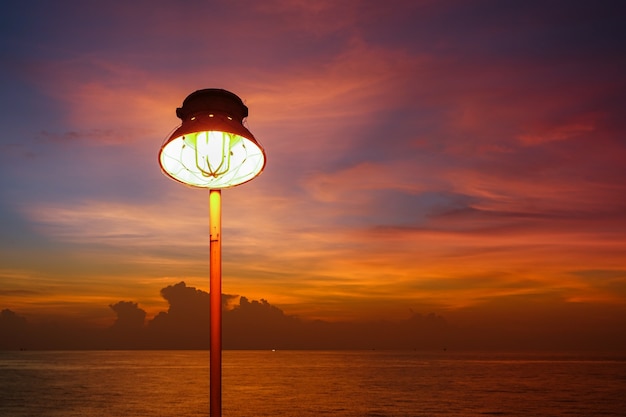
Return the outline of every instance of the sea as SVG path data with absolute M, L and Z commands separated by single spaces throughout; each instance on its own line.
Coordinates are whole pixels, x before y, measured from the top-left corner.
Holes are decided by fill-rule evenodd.
M 388 417 L 399 416 L 626 416 L 626 354 L 530 353 L 387 351 L 282 351 L 223 351 L 222 415 L 226 417 L 276 416 L 293 417 L 322 416 Z M 134 417 L 162 417 L 209 416 L 209 351 L 0 351 L 0 417 Z

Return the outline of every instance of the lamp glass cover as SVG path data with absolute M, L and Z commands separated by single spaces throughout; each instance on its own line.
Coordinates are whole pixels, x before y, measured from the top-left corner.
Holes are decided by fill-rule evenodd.
M 246 182 L 252 179 L 263 170 L 265 162 L 264 152 L 258 144 L 247 138 L 236 134 L 219 131 L 199 131 L 168 139 L 161 149 L 159 158 L 161 166 L 167 175 L 178 181 L 192 186 L 213 189 L 229 188 Z

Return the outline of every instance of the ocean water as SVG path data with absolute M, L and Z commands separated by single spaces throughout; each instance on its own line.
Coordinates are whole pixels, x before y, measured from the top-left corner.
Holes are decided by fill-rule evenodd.
M 327 416 L 626 416 L 626 356 L 589 356 L 570 354 L 506 354 L 399 351 L 224 351 L 223 356 L 223 417 L 276 416 L 292 417 Z M 166 417 L 209 416 L 208 351 L 0 351 L 0 417 L 51 416 L 112 417 L 153 416 Z

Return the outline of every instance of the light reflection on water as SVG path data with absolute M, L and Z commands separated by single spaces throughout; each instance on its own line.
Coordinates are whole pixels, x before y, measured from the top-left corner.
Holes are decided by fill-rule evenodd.
M 225 351 L 223 355 L 223 413 L 224 417 L 265 416 L 301 417 L 325 415 L 334 416 L 474 416 L 494 415 L 521 416 L 535 415 L 622 416 L 626 407 L 626 359 L 614 357 L 593 358 L 571 355 L 509 355 L 372 351 Z M 0 417 L 46 416 L 82 416 L 86 417 L 135 416 L 158 416 L 165 417 L 208 416 L 208 351 L 27 351 L 23 352 L 0 352 Z

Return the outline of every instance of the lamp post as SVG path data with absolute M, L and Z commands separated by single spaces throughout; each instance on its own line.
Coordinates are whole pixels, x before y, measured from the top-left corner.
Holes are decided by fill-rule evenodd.
M 176 115 L 182 120 L 182 124 L 164 141 L 159 153 L 159 162 L 162 170 L 166 175 L 179 182 L 194 187 L 209 189 L 210 261 L 210 417 L 221 417 L 221 364 L 222 360 L 221 301 L 221 189 L 233 187 L 248 182 L 260 174 L 264 168 L 266 161 L 265 152 L 260 144 L 242 123 L 244 118 L 248 116 L 248 110 L 239 97 L 228 91 L 220 89 L 202 89 L 194 92 L 185 99 L 181 108 L 177 108 Z

